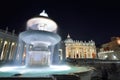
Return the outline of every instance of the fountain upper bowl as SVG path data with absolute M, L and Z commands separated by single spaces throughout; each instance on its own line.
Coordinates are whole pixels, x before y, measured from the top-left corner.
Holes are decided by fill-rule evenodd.
M 29 31 L 25 31 L 21 33 L 20 32 L 19 38 L 23 40 L 25 43 L 29 43 L 30 44 L 32 42 L 38 41 L 47 43 L 51 43 L 51 45 L 54 45 L 58 43 L 61 39 L 61 37 L 57 34 L 45 31 L 37 30 L 27 30 Z

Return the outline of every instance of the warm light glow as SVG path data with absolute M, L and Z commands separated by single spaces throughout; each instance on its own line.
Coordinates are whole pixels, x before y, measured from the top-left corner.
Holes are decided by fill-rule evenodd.
M 109 56 L 106 55 L 103 57 L 107 58 Z
M 118 58 L 114 55 L 113 54 L 113 59 L 117 59 Z
M 23 56 L 24 57 L 27 55 L 24 53 Z
M 15 45 L 14 41 L 12 44 L 13 45 Z
M 118 42 L 117 43 L 120 45 L 120 39 L 116 41 Z

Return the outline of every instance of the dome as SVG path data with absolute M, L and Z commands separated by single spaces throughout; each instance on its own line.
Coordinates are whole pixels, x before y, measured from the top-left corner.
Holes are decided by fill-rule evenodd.
M 73 41 L 68 33 L 67 39 L 63 42 L 68 43 L 72 43 Z

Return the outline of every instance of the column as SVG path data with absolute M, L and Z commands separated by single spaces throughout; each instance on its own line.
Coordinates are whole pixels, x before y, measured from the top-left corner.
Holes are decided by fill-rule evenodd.
M 1 45 L 0 54 L 0 59 L 1 61 L 1 57 L 4 44 L 5 40 L 4 38 Z
M 66 58 L 69 57 L 68 48 L 66 45 L 65 49 L 66 47 L 65 51 L 66 55 L 65 54 Z
M 6 61 L 9 61 L 10 52 L 12 52 L 10 50 L 12 46 L 11 47 L 12 43 L 10 40 L 8 47 L 9 46 L 8 48 Z
M 17 50 L 18 44 L 19 43 L 15 42 L 13 51 L 12 52 L 12 60 L 10 61 L 15 62 L 14 60 L 16 59 Z M 12 45 L 12 47 L 13 47 L 13 46 Z
M 5 61 L 6 56 L 7 54 L 7 52 L 8 48 L 7 50 L 8 44 L 6 40 L 5 40 L 3 44 L 3 46 L 1 54 L 1 60 Z

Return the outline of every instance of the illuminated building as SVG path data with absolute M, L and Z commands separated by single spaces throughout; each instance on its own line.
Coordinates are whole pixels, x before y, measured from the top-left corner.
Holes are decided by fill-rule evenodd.
M 119 53 L 112 50 L 108 50 L 110 51 L 104 51 L 98 52 L 98 57 L 99 59 L 108 60 L 119 60 L 120 58 L 120 54 Z
M 120 37 L 112 37 L 110 42 L 106 43 L 102 45 L 99 52 L 98 53 L 98 58 L 101 59 L 107 60 L 105 59 L 110 60 L 120 60 Z
M 68 35 L 66 40 L 64 41 L 65 43 L 65 55 L 66 53 L 65 58 L 96 58 L 96 49 L 95 42 L 91 40 L 91 41 L 86 42 L 85 40 L 85 42 L 81 41 L 77 41 L 71 40 L 73 39 L 69 36 L 71 35 Z
M 110 42 L 106 43 L 101 46 L 102 47 L 101 50 L 104 51 L 112 50 L 116 51 L 120 51 L 120 37 L 112 37 Z
M 0 61 L 4 62 L 7 61 L 12 61 L 14 56 L 15 50 L 16 52 L 17 40 L 17 35 L 14 34 L 15 30 L 14 32 L 14 29 L 12 33 L 8 32 L 8 28 L 6 28 L 6 31 L 2 30 L 0 30 Z

